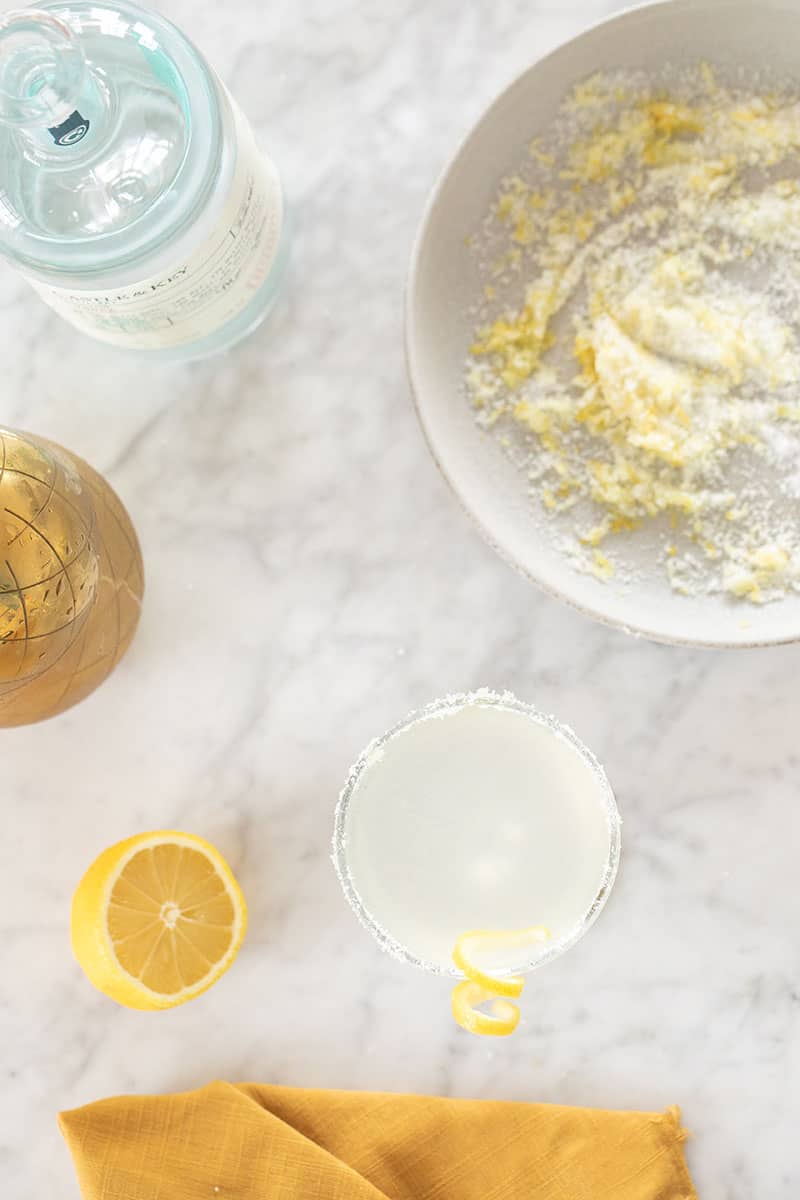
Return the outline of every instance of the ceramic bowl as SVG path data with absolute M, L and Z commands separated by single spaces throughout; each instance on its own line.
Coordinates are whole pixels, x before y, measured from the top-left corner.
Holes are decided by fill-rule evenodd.
M 724 72 L 741 65 L 786 78 L 799 78 L 800 7 L 791 0 L 668 0 L 623 12 L 579 35 L 530 67 L 489 108 L 460 147 L 431 195 L 413 253 L 406 298 L 406 342 L 408 366 L 419 417 L 435 461 L 463 506 L 494 550 L 541 588 L 595 618 L 658 641 L 710 646 L 758 646 L 800 639 L 800 594 L 761 607 L 717 595 L 686 597 L 673 592 L 661 570 L 642 571 L 639 581 L 620 588 L 577 571 L 548 535 L 538 504 L 528 494 L 526 480 L 493 438 L 478 427 L 462 390 L 463 372 L 475 320 L 468 311 L 479 296 L 484 282 L 465 240 L 476 231 L 489 208 L 500 180 L 523 161 L 531 138 L 545 131 L 572 85 L 599 70 L 630 69 L 656 70 L 666 62 L 677 64 L 707 60 Z

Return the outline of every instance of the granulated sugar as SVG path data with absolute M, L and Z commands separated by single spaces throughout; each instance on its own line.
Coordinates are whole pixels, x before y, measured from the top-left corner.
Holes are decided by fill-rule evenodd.
M 800 148 L 800 95 L 764 92 L 755 79 L 724 87 L 707 64 L 655 79 L 636 74 L 595 76 L 569 94 L 547 137 L 534 141 L 525 167 L 502 183 L 496 200 L 473 244 L 485 281 L 465 382 L 479 422 L 498 436 L 530 480 L 534 498 L 549 515 L 552 535 L 578 566 L 604 580 L 624 581 L 629 540 L 645 526 L 657 532 L 654 554 L 677 592 L 722 591 L 760 604 L 800 587 L 800 340 L 800 188 L 793 168 Z

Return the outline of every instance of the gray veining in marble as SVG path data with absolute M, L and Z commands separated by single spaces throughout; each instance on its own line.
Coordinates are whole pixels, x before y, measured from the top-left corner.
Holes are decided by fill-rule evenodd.
M 54 1122 L 56 1110 L 117 1092 L 186 1089 L 215 1077 L 655 1109 L 678 1102 L 693 1134 L 688 1156 L 703 1200 L 792 1200 L 800 1191 L 796 1117 L 800 1104 L 800 892 L 797 869 L 799 753 L 796 711 L 800 649 L 713 654 L 647 645 L 592 623 L 534 591 L 485 548 L 436 474 L 414 419 L 402 364 L 401 311 L 405 266 L 424 198 L 453 145 L 493 95 L 536 55 L 615 6 L 605 0 L 338 0 L 230 0 L 225 5 L 169 0 L 162 7 L 207 50 L 285 172 L 297 229 L 291 290 L 276 320 L 228 358 L 189 368 L 146 368 L 75 335 L 6 269 L 0 275 L 3 422 L 56 438 L 106 472 L 128 505 L 142 538 L 149 583 L 141 632 L 124 666 L 89 702 L 47 725 L 2 734 L 5 815 L 0 862 L 2 1088 L 0 1092 L 0 1176 L 13 1200 L 75 1200 L 78 1188 Z M 569 722 L 605 762 L 626 821 L 622 871 L 607 911 L 581 946 L 530 981 L 522 1030 L 506 1044 L 486 1046 L 452 1026 L 445 984 L 381 955 L 342 900 L 328 857 L 333 805 L 349 764 L 372 735 L 436 695 L 486 684 L 509 689 Z M 251 904 L 251 934 L 233 971 L 201 1000 L 166 1015 L 120 1010 L 91 990 L 70 958 L 69 896 L 86 865 L 103 846 L 140 829 L 182 826 L 209 836 L 231 857 Z

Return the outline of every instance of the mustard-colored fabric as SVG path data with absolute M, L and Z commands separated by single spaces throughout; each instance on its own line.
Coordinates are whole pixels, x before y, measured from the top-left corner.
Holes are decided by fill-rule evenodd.
M 85 1200 L 612 1200 L 697 1200 L 681 1148 L 685 1137 L 676 1108 L 662 1114 L 602 1111 L 546 1105 L 459 1100 L 402 1095 L 315 1091 L 267 1086 L 215 1083 L 196 1092 L 157 1097 L 125 1097 L 98 1102 L 60 1115 L 61 1129 L 71 1150 Z

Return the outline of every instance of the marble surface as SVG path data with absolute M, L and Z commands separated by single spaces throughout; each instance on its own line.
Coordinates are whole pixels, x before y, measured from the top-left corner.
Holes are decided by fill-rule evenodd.
M 162 7 L 207 49 L 284 170 L 297 226 L 292 284 L 277 319 L 228 358 L 188 368 L 145 368 L 74 335 L 5 269 L 0 277 L 4 362 L 2 421 L 59 439 L 108 474 L 129 507 L 142 540 L 149 582 L 141 633 L 122 668 L 91 700 L 48 725 L 2 733 L 5 816 L 1 853 L 0 1166 L 5 1194 L 20 1200 L 78 1197 L 70 1162 L 55 1126 L 55 1111 L 116 1092 L 190 1088 L 214 1077 L 654 1109 L 678 1102 L 695 1137 L 687 1153 L 703 1200 L 788 1200 L 800 1191 L 795 1119 L 800 1103 L 800 891 L 797 887 L 798 786 L 800 770 L 795 702 L 800 649 L 714 653 L 651 646 L 592 623 L 532 590 L 481 542 L 437 475 L 415 422 L 405 378 L 401 337 L 403 276 L 423 199 L 452 146 L 494 94 L 536 55 L 614 6 L 597 0 L 395 0 L 390 4 L 232 0 L 225 5 L 169 0 Z M 605 915 L 580 947 L 530 982 L 522 1030 L 506 1044 L 488 1046 L 456 1030 L 448 1013 L 447 984 L 383 957 L 343 903 L 328 855 L 334 802 L 350 762 L 370 736 L 437 694 L 486 684 L 508 688 L 568 721 L 605 761 L 625 819 L 622 873 Z M 68 941 L 69 896 L 96 851 L 131 832 L 167 825 L 206 834 L 230 856 L 251 904 L 251 932 L 235 969 L 205 997 L 171 1014 L 122 1011 L 93 991 L 72 961 Z

